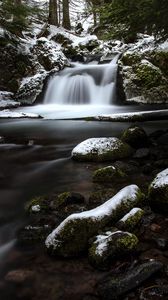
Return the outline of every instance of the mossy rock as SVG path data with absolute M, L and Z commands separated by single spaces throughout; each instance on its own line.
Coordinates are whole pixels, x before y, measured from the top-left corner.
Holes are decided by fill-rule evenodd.
M 142 219 L 142 218 L 144 215 L 144 211 L 142 209 L 138 208 L 134 208 L 120 220 L 117 222 L 116 226 L 121 230 L 131 231 L 135 229 Z
M 129 253 L 134 250 L 135 250 L 138 243 L 138 238 L 133 234 L 126 232 L 120 231 L 116 231 L 112 232 L 110 231 L 103 234 L 97 236 L 95 241 L 93 243 L 89 250 L 89 259 L 91 263 L 91 264 L 100 269 L 106 269 L 109 265 L 110 260 L 124 255 Z
M 65 257 L 78 255 L 87 249 L 89 239 L 96 234 L 99 230 L 103 228 L 110 223 L 111 224 L 115 224 L 117 220 L 118 220 L 144 199 L 144 196 L 136 185 L 132 185 L 124 188 L 112 198 L 103 204 L 89 211 L 71 215 L 67 218 L 47 237 L 46 242 L 46 246 L 50 254 L 55 255 L 60 255 Z
M 147 63 L 148 64 L 142 63 L 135 68 L 135 73 L 137 77 L 137 81 L 144 87 L 148 88 L 152 88 L 163 84 L 163 77 L 162 73 L 160 69 L 155 67 L 151 64 L 151 65 Z
M 117 138 L 91 138 L 84 141 L 75 147 L 72 151 L 72 157 L 74 160 L 83 161 L 113 161 L 131 156 L 134 152 L 132 148 L 127 144 L 123 142 Z
M 89 206 L 95 207 L 95 203 L 97 205 L 99 205 L 103 203 L 112 197 L 116 194 L 116 190 L 112 188 L 100 188 L 102 189 L 97 188 L 97 190 L 92 192 L 89 197 Z
M 48 199 L 46 198 L 48 197 L 42 196 L 37 196 L 32 199 L 26 204 L 25 209 L 29 214 L 44 213 L 49 212 L 50 208 L 50 204 Z
M 148 137 L 146 133 L 143 129 L 143 128 L 136 126 L 132 126 L 130 127 L 124 131 L 121 137 L 121 140 L 126 143 L 133 147 L 134 148 L 142 148 L 149 145 L 149 141 Z
M 84 204 L 85 202 L 85 200 L 84 195 L 83 197 L 80 193 L 70 192 L 66 192 L 59 194 L 52 202 L 52 207 L 53 209 L 57 209 L 63 207 L 74 204 Z
M 148 194 L 150 205 L 154 208 L 165 213 L 167 213 L 168 211 L 168 168 L 157 174 L 157 175 L 150 185 L 149 187 Z
M 122 56 L 121 60 L 123 64 L 127 66 L 131 66 L 137 64 L 141 62 L 142 56 L 139 54 L 135 52 L 136 53 L 126 53 Z
M 96 182 L 104 183 L 109 182 L 113 183 L 111 182 L 121 181 L 127 177 L 127 175 L 119 169 L 113 166 L 109 166 L 96 170 L 93 174 L 93 181 Z

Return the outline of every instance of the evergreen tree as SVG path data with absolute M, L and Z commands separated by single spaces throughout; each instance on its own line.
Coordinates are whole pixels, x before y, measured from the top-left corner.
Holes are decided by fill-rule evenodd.
M 27 29 L 28 25 L 28 15 L 30 14 L 31 10 L 27 5 L 22 3 L 21 0 L 2 0 L 4 1 L 0 1 L 0 26 L 5 29 L 15 34 L 20 35 L 22 31 Z
M 109 34 L 108 37 L 118 38 L 122 38 L 128 41 L 133 41 L 136 39 L 137 33 L 146 33 L 150 34 L 154 33 L 156 37 L 159 35 L 165 38 L 168 34 L 168 1 L 166 0 L 113 0 L 108 3 L 105 1 L 104 5 L 99 8 L 101 25 L 102 24 L 108 27 Z

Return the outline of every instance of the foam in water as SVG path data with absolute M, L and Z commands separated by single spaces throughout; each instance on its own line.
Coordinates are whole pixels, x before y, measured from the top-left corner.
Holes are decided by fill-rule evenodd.
M 77 104 L 108 105 L 115 102 L 116 88 L 117 66 L 118 55 L 117 54 L 110 64 L 98 65 L 89 65 L 75 64 L 73 68 L 66 68 L 59 74 L 50 79 L 47 90 L 45 96 L 44 103 L 47 104 Z

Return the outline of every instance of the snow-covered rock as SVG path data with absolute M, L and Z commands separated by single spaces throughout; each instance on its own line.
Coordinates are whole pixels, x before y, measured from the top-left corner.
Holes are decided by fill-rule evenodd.
M 79 254 L 87 248 L 89 238 L 95 235 L 99 230 L 103 228 L 108 224 L 113 224 L 123 216 L 127 213 L 135 206 L 143 200 L 143 195 L 137 185 L 131 185 L 126 187 L 119 191 L 116 195 L 100 206 L 99 206 L 94 209 L 80 213 L 73 214 L 66 218 L 47 238 L 45 243 L 48 250 L 52 255 L 73 256 Z
M 117 256 L 127 254 L 135 249 L 138 243 L 138 239 L 135 235 L 128 232 L 118 231 L 119 230 L 112 232 L 110 231 L 100 235 L 96 236 L 96 240 L 93 243 L 89 250 L 89 259 L 91 263 L 92 264 L 96 267 L 102 269 L 107 268 L 109 264 L 110 260 L 116 258 Z
M 120 230 L 125 230 L 132 231 L 140 222 L 141 221 L 144 214 L 144 211 L 142 209 L 138 208 L 133 208 L 133 209 L 120 220 L 119 220 L 117 224 L 117 228 L 122 229 Z
M 117 138 L 110 137 L 106 138 L 105 137 L 101 138 L 91 138 L 84 141 L 75 147 L 72 151 L 72 158 L 76 160 L 83 161 L 112 161 L 130 156 L 133 152 L 132 148 L 127 144 L 122 142 L 122 141 Z
M 164 211 L 164 212 L 168 212 L 168 168 L 157 174 L 157 175 L 150 185 L 149 188 L 149 199 L 152 206 Z

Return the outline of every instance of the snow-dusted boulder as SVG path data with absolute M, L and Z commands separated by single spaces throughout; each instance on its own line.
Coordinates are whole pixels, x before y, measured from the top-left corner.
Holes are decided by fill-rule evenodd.
M 124 131 L 121 137 L 121 140 L 126 143 L 127 143 L 134 148 L 141 148 L 146 146 L 149 145 L 149 141 L 148 137 L 146 133 L 143 129 L 143 128 L 136 126 L 128 128 Z
M 84 141 L 75 147 L 72 151 L 72 158 L 76 160 L 83 161 L 112 161 L 125 158 L 125 157 L 129 157 L 133 152 L 132 148 L 127 144 L 123 142 L 117 138 L 110 137 L 106 138 L 104 137 L 102 138 L 91 138 Z
M 142 201 L 144 197 L 137 185 L 131 185 L 126 187 L 119 191 L 116 195 L 100 206 L 99 206 L 94 209 L 85 212 L 73 214 L 66 218 L 47 238 L 45 243 L 48 250 L 52 255 L 60 255 L 65 257 L 77 255 L 82 252 L 87 248 L 88 244 L 88 240 L 93 236 L 98 233 L 98 230 L 102 229 L 108 224 L 113 224 L 123 216 L 130 211 L 130 209 L 137 205 L 138 203 Z
M 126 254 L 135 249 L 138 243 L 138 239 L 135 235 L 128 232 L 125 232 L 117 230 L 113 232 L 110 231 L 100 235 L 96 236 L 96 238 L 89 250 L 89 259 L 91 263 L 92 264 L 96 267 L 102 269 L 107 268 L 110 260 L 120 255 L 122 255 Z
M 165 212 L 168 212 L 168 168 L 157 174 L 157 175 L 150 185 L 149 188 L 149 199 L 152 206 L 153 207 L 158 207 L 156 208 Z
M 121 219 L 120 219 L 116 225 L 118 229 L 132 231 L 140 222 L 141 221 L 144 214 L 144 211 L 142 209 L 138 208 L 133 208 L 132 210 Z
M 106 166 L 108 167 L 101 168 L 97 170 L 93 173 L 93 181 L 96 182 L 103 182 L 101 183 L 109 182 L 120 181 L 126 178 L 128 176 L 125 173 L 118 168 L 113 166 Z

